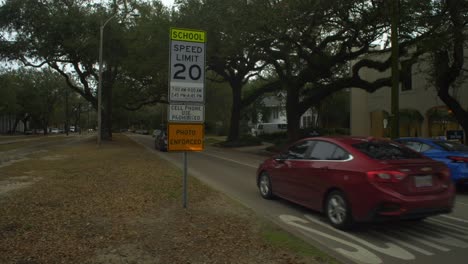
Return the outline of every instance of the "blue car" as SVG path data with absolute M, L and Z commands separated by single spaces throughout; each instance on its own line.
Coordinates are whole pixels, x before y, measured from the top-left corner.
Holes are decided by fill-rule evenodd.
M 468 146 L 456 142 L 444 140 L 425 138 L 406 138 L 401 138 L 394 140 L 432 159 L 445 163 L 450 168 L 452 180 L 458 185 L 466 187 L 468 184 Z

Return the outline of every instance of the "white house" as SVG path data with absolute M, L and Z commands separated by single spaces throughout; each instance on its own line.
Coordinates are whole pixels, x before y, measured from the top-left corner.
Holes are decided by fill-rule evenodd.
M 265 97 L 262 102 L 264 106 L 269 109 L 268 114 L 270 115 L 265 118 L 260 114 L 258 115 L 257 123 L 282 123 L 287 124 L 286 107 L 286 93 L 281 92 L 274 95 L 270 95 Z M 300 127 L 305 128 L 315 126 L 317 119 L 317 114 L 311 107 L 301 116 L 300 121 Z

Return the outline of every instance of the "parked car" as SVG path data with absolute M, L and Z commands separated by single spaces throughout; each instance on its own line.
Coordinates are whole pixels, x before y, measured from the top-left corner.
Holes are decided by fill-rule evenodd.
M 452 180 L 457 184 L 461 186 L 468 186 L 468 146 L 456 142 L 444 140 L 427 138 L 409 138 L 398 138 L 396 141 L 432 159 L 445 163 L 450 169 Z
M 313 137 L 299 140 L 278 155 L 264 161 L 257 170 L 257 186 L 263 198 L 270 199 L 277 196 L 325 214 L 332 226 L 341 229 L 348 229 L 356 222 L 364 222 L 389 219 L 413 219 L 420 220 L 426 217 L 451 212 L 454 204 L 455 190 L 448 167 L 444 164 L 428 158 L 400 144 L 388 140 L 354 137 Z
M 58 128 L 51 128 L 50 131 L 51 134 L 58 134 L 60 132 Z
M 160 133 L 156 136 L 155 137 L 155 149 L 158 150 L 163 151 L 167 151 L 167 141 L 168 143 L 167 135 L 166 131 L 162 130 L 161 129 L 161 133 Z
M 154 131 L 153 129 L 152 137 L 156 137 L 155 138 L 162 133 L 162 130 L 160 129 L 155 129 Z
M 270 134 L 280 132 L 286 132 L 287 130 L 287 123 L 258 123 L 252 130 L 252 135 L 254 136 L 258 136 L 264 134 Z
M 144 129 L 139 129 L 135 131 L 135 133 L 143 135 L 148 135 L 149 134 L 148 130 Z

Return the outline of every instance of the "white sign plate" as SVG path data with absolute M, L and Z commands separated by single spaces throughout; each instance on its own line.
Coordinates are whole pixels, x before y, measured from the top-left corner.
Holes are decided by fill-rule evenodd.
M 205 43 L 171 40 L 171 47 L 170 76 L 169 99 L 170 101 L 197 102 L 204 103 L 204 82 L 205 78 L 204 74 L 205 70 Z
M 169 106 L 168 116 L 168 120 L 171 122 L 196 123 L 204 123 L 204 105 L 198 104 L 171 103 Z

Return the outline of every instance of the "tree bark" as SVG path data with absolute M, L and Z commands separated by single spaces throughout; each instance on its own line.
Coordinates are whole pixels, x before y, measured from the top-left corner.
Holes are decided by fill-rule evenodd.
M 231 83 L 232 93 L 232 102 L 231 113 L 230 124 L 229 133 L 227 141 L 232 142 L 232 141 L 236 141 L 239 139 L 240 125 L 240 121 L 242 106 L 242 88 L 240 83 Z
M 300 138 L 300 120 L 302 113 L 300 113 L 299 105 L 299 89 L 293 84 L 291 83 L 286 86 L 287 93 L 286 102 L 287 115 L 288 141 L 292 142 Z
M 456 119 L 465 132 L 465 137 L 464 139 L 465 145 L 468 141 L 468 111 L 464 109 L 456 99 L 450 95 L 450 88 L 461 75 L 464 65 L 465 60 L 464 53 L 464 49 L 465 39 L 464 35 L 465 25 L 463 18 L 463 1 L 459 0 L 448 0 L 446 2 L 450 16 L 451 28 L 449 31 L 452 37 L 452 43 L 445 48 L 443 48 L 434 52 L 434 60 L 435 82 L 439 98 L 447 105 L 454 115 Z

